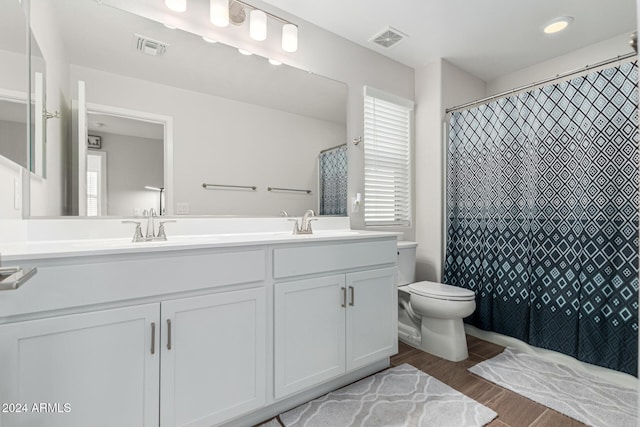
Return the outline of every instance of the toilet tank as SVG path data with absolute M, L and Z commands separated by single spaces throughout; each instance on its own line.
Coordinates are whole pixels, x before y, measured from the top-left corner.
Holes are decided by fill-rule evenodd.
M 405 241 L 398 241 L 398 286 L 406 285 L 415 282 L 416 254 L 417 242 Z

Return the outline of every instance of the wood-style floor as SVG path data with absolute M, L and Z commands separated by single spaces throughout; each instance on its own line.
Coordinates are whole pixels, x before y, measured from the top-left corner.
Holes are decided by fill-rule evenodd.
M 487 427 L 552 427 L 571 427 L 584 426 L 586 425 L 549 408 L 499 386 L 467 371 L 468 368 L 480 362 L 493 357 L 503 351 L 504 347 L 467 335 L 469 358 L 461 362 L 452 362 L 432 355 L 411 347 L 403 343 L 399 343 L 399 353 L 391 358 L 391 364 L 395 366 L 407 363 L 434 377 L 473 399 L 495 411 L 499 416 L 491 422 Z

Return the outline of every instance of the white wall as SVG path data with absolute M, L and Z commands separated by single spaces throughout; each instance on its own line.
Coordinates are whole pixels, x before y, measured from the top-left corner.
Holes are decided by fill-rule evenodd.
M 483 81 L 457 68 L 445 60 L 440 60 L 416 71 L 416 104 L 415 191 L 416 210 L 415 221 L 415 239 L 419 244 L 417 251 L 417 265 L 416 276 L 418 280 L 440 281 L 442 268 L 443 220 L 444 195 L 443 190 L 444 171 L 443 166 L 443 138 L 445 114 L 446 108 L 484 97 L 486 92 L 486 87 Z
M 20 122 L 10 121 L 4 120 L 0 120 L 0 153 L 9 159 L 24 167 L 27 163 L 27 151 L 25 145 L 27 138 L 26 122 Z
M 133 216 L 136 208 L 140 213 L 145 209 L 153 208 L 159 213 L 159 193 L 154 191 L 146 190 L 144 186 L 164 187 L 164 150 L 163 141 L 153 139 L 99 132 L 89 131 L 91 135 L 101 136 L 101 151 L 106 152 L 107 174 L 107 215 L 122 216 Z
M 71 66 L 71 82 L 82 80 L 86 82 L 88 102 L 136 110 L 173 117 L 174 199 L 176 203 L 189 202 L 190 214 L 233 214 L 277 216 L 282 209 L 293 215 L 301 214 L 308 208 L 317 209 L 317 156 L 321 150 L 343 143 L 347 135 L 342 125 L 222 98 L 112 74 L 77 66 Z M 258 191 L 234 190 L 206 190 L 201 187 L 203 183 L 258 186 Z M 306 189 L 314 191 L 311 195 L 267 192 L 267 186 Z
M 487 83 L 487 94 L 490 95 L 501 93 L 521 86 L 540 81 L 553 77 L 558 74 L 569 71 L 584 68 L 585 66 L 594 64 L 622 55 L 634 52 L 629 43 L 630 37 L 630 33 L 624 33 L 612 38 L 586 47 L 572 52 L 495 79 Z

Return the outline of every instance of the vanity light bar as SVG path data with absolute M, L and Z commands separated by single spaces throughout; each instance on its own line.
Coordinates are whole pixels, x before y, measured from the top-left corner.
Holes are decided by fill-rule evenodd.
M 250 37 L 257 41 L 262 41 L 266 40 L 267 34 L 267 16 L 283 24 L 282 31 L 282 49 L 287 52 L 292 53 L 297 51 L 298 47 L 298 26 L 287 20 L 258 8 L 241 0 L 210 0 L 210 21 L 216 26 L 224 28 L 228 26 L 230 19 L 230 4 L 238 3 L 251 10 L 249 17 L 249 29 Z

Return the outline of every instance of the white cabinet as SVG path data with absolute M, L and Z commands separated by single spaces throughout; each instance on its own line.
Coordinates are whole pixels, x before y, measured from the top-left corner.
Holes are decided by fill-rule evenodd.
M 397 352 L 397 290 L 395 286 L 395 268 L 381 269 L 286 282 L 276 284 L 274 297 L 275 303 L 275 397 L 280 398 L 392 355 Z
M 397 353 L 397 288 L 395 284 L 396 268 L 385 268 L 376 270 L 346 274 L 346 280 L 348 299 L 348 306 L 346 320 L 347 339 L 346 358 L 347 370 L 355 369 Z
M 257 288 L 165 301 L 158 303 L 15 323 L 0 326 L 0 403 L 19 404 L 6 409 L 23 409 L 26 403 L 27 413 L 0 412 L 0 426 L 7 427 L 32 425 L 52 427 L 87 426 L 211 426 L 264 405 L 266 390 L 265 341 L 266 337 L 265 288 Z M 42 403 L 54 405 L 44 408 L 45 412 L 34 412 L 33 405 Z
M 161 417 L 160 426 L 211 426 L 264 405 L 265 401 L 266 356 L 265 349 L 266 329 L 265 288 L 258 288 L 162 302 L 161 383 L 160 411 Z
M 0 403 L 14 406 L 5 408 L 10 412 L 0 412 L 1 427 L 26 426 L 68 427 L 73 426 L 158 426 L 159 362 L 158 340 L 159 328 L 159 303 L 152 304 L 8 324 L 0 327 Z M 26 405 L 19 408 L 27 413 L 11 413 L 17 409 L 17 405 Z
M 279 398 L 336 376 L 344 372 L 346 367 L 345 350 L 345 311 L 343 299 L 345 286 L 345 274 L 276 284 L 274 297 L 275 357 L 275 397 Z

